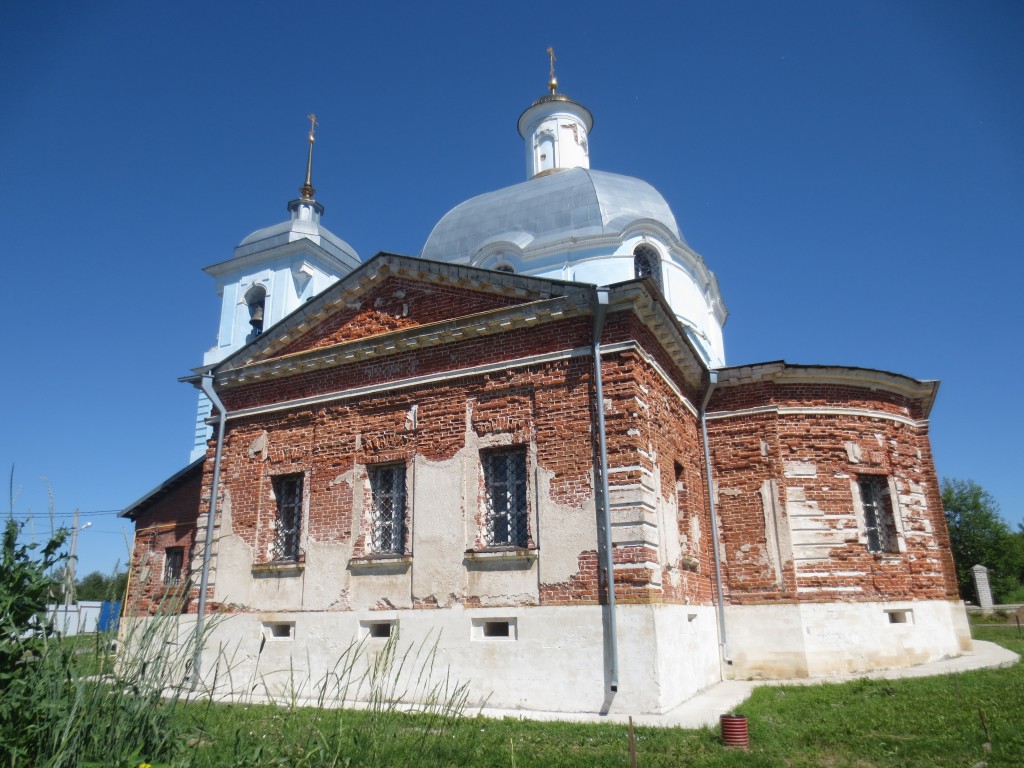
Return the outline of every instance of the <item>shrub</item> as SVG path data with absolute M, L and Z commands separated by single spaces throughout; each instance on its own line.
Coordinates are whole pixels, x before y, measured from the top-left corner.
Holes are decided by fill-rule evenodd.
M 29 758 L 33 742 L 39 738 L 42 711 L 52 702 L 40 696 L 39 679 L 48 675 L 57 656 L 58 668 L 66 666 L 66 655 L 56 637 L 52 623 L 46 614 L 47 604 L 59 588 L 59 579 L 54 576 L 55 569 L 67 559 L 64 547 L 68 532 L 62 530 L 54 534 L 37 553 L 38 545 L 20 541 L 24 525 L 10 518 L 5 523 L 0 544 L 0 688 L 4 693 L 0 700 L 0 747 L 10 754 L 12 765 L 20 757 Z M 62 687 L 64 680 L 62 676 L 49 682 Z

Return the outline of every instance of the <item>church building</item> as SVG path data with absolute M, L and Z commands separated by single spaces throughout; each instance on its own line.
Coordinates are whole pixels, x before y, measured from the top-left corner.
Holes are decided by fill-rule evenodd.
M 404 645 L 436 644 L 435 675 L 469 683 L 470 703 L 530 711 L 664 713 L 721 679 L 812 677 L 914 665 L 970 650 L 970 635 L 956 583 L 927 425 L 939 384 L 879 370 L 775 361 L 727 366 L 723 338 L 727 311 L 714 273 L 685 240 L 664 197 L 640 179 L 590 169 L 591 112 L 559 91 L 552 70 L 548 93 L 524 110 L 517 125 L 525 143 L 527 181 L 458 204 L 437 223 L 417 256 L 380 253 L 365 261 L 323 226 L 310 181 L 313 130 L 305 183 L 287 221 L 245 237 L 230 260 L 207 268 L 223 298 L 218 343 L 189 380 L 202 390 L 194 462 L 123 512 L 137 526 L 127 613 L 142 620 L 172 606 L 185 632 L 215 614 L 197 674 L 207 681 L 227 648 L 236 683 L 285 690 L 299 679 L 315 689 L 354 641 L 372 658 L 392 638 Z

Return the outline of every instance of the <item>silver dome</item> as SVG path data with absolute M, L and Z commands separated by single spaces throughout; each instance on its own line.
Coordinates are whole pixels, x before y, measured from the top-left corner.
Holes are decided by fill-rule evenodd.
M 617 236 L 636 221 L 654 220 L 684 242 L 671 209 L 660 193 L 649 184 L 637 178 L 583 168 L 573 168 L 534 178 L 525 182 L 472 198 L 449 211 L 434 228 L 420 254 L 423 258 L 467 264 L 481 247 L 491 242 L 505 240 L 516 243 L 519 247 L 532 249 L 574 238 L 576 242 L 591 236 Z

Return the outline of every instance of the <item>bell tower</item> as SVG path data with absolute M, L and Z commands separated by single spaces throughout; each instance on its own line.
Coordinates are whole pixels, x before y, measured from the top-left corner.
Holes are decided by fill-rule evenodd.
M 320 224 L 325 207 L 313 197 L 316 192 L 311 182 L 313 151 L 317 121 L 311 113 L 305 181 L 300 188 L 300 197 L 287 203 L 290 219 L 254 232 L 242 240 L 231 259 L 207 267 L 203 270 L 216 280 L 217 294 L 221 296 L 221 309 L 216 344 L 204 354 L 203 367 L 214 365 L 245 345 L 310 299 L 358 266 L 360 261 L 354 249 Z M 212 429 L 206 422 L 211 410 L 210 401 L 200 393 L 195 428 L 195 438 L 190 459 L 194 461 L 205 454 Z

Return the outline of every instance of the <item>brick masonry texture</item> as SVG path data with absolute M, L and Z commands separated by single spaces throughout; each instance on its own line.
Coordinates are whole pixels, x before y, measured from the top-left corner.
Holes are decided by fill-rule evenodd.
M 199 565 L 193 561 L 196 531 L 196 513 L 198 509 L 203 478 L 201 473 L 197 472 L 184 483 L 152 502 L 135 521 L 135 538 L 130 567 L 131 581 L 126 613 L 130 615 L 147 615 L 156 613 L 160 606 L 173 610 L 184 607 L 193 582 L 194 569 Z M 166 549 L 180 546 L 184 553 L 181 584 L 176 586 L 164 585 L 164 560 Z
M 945 523 L 926 428 L 889 419 L 853 415 L 763 413 L 712 419 L 709 424 L 729 601 L 734 604 L 798 599 L 805 601 L 930 599 L 957 599 Z M 820 407 L 860 409 L 902 416 L 922 415 L 922 405 L 891 393 L 853 387 L 811 384 L 781 387 L 761 384 L 745 384 L 725 388 L 713 397 L 708 410 L 721 413 L 764 405 L 798 408 Z M 899 552 L 876 554 L 868 552 L 855 485 L 858 477 L 870 475 L 891 479 L 896 491 L 893 508 L 901 532 Z
M 591 317 L 553 319 L 422 349 L 393 350 L 384 358 L 307 369 L 221 388 L 229 412 L 378 385 L 382 391 L 230 419 L 224 445 L 220 503 L 230 500 L 230 532 L 251 548 L 256 566 L 270 563 L 276 523 L 273 477 L 300 473 L 304 478 L 303 560 L 320 544 L 334 545 L 332 558 L 369 557 L 367 464 L 394 462 L 457 462 L 480 447 L 524 446 L 528 457 L 530 541 L 544 564 L 546 542 L 569 539 L 578 547 L 574 571 L 563 580 L 538 583 L 536 597 L 509 596 L 509 604 L 578 605 L 599 603 L 604 593 L 597 538 L 579 535 L 578 520 L 595 509 L 596 419 L 592 358 L 585 355 L 511 366 L 529 356 L 585 348 L 591 344 Z M 926 404 L 881 387 L 806 383 L 782 385 L 756 380 L 718 387 L 709 406 L 709 428 L 727 603 L 739 604 L 803 601 L 956 598 L 955 580 L 926 427 L 884 417 L 923 420 Z M 700 424 L 695 412 L 704 392 L 682 373 L 693 360 L 676 361 L 632 310 L 609 314 L 602 343 L 632 342 L 659 365 L 661 373 L 631 348 L 604 355 L 602 370 L 613 525 L 616 595 L 619 602 L 709 605 L 714 601 L 713 545 Z M 391 276 L 380 285 L 288 345 L 278 356 L 380 338 L 405 328 L 515 305 L 525 300 Z M 198 486 L 158 501 L 139 518 L 131 597 L 141 613 L 154 610 L 160 590 L 158 575 L 145 569 L 168 546 L 184 546 L 197 563 L 212 479 L 212 442 L 203 471 L 201 501 Z M 894 489 L 900 551 L 878 555 L 868 552 L 854 487 L 859 475 L 884 476 Z M 462 581 L 431 594 L 411 594 L 411 606 L 430 610 L 447 601 L 469 606 L 484 604 Z M 481 548 L 481 499 L 466 499 L 445 526 L 478 531 L 466 545 Z M 387 388 L 395 380 L 507 362 L 511 367 L 448 378 L 417 388 Z M 388 606 L 384 594 L 355 605 L 342 593 L 332 604 L 337 611 Z M 839 409 L 839 413 L 735 413 L 765 406 Z M 417 559 L 415 519 L 406 519 L 406 553 Z M 459 498 L 467 484 L 457 468 L 452 470 L 451 498 Z M 538 504 L 544 509 L 547 529 L 537 531 Z
M 399 329 L 432 323 L 522 303 L 525 299 L 516 299 L 483 292 L 437 285 L 429 285 L 406 278 L 387 277 L 381 285 L 360 299 L 358 306 L 343 309 L 284 348 L 279 354 L 285 355 L 376 335 Z

